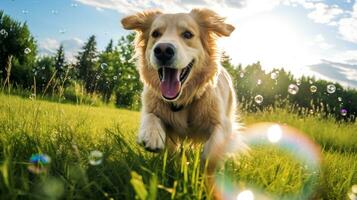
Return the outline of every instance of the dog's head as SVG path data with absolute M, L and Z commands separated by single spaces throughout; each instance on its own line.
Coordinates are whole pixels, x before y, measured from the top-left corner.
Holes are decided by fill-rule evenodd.
M 205 9 L 194 9 L 190 13 L 164 14 L 158 11 L 151 11 L 139 13 L 126 17 L 121 21 L 125 29 L 137 31 L 136 46 L 137 50 L 140 55 L 141 68 L 140 71 L 143 81 L 159 92 L 165 101 L 176 101 L 182 96 L 182 98 L 188 98 L 193 96 L 196 89 L 213 77 L 217 70 L 217 66 L 214 62 L 216 59 L 215 39 L 218 36 L 229 36 L 234 29 L 232 25 L 224 23 L 224 19 L 211 10 Z

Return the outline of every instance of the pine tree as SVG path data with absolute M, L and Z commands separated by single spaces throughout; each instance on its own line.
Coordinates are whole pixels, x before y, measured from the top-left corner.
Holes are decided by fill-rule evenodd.
M 108 53 L 112 53 L 114 50 L 113 45 L 113 41 L 112 38 L 106 48 L 105 52 Z
M 63 45 L 61 44 L 55 56 L 55 68 L 57 72 L 56 71 L 56 76 L 58 80 L 63 81 L 64 77 L 65 77 L 66 69 L 65 55 Z
M 82 50 L 77 57 L 78 61 L 76 67 L 77 65 L 78 73 L 78 78 L 83 81 L 85 88 L 88 93 L 93 93 L 95 89 L 96 76 L 96 72 L 98 63 L 98 54 L 96 45 L 97 45 L 95 36 L 93 34 L 84 45 Z

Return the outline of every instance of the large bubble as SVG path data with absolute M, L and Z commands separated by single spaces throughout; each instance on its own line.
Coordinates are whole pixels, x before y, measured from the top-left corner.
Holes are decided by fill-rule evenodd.
M 276 199 L 311 199 L 315 193 L 319 177 L 321 157 L 320 148 L 303 133 L 289 126 L 275 123 L 259 123 L 247 127 L 243 134 L 245 142 L 250 148 L 247 156 L 238 151 L 239 141 L 233 139 L 227 142 L 230 144 L 225 144 L 224 154 L 227 155 L 221 165 L 215 171 L 215 191 L 223 199 L 241 200 L 245 199 L 249 200 Z M 274 182 L 288 188 L 295 188 L 294 190 L 278 194 L 269 191 L 268 186 Z M 266 166 L 261 169 L 261 165 Z M 252 182 L 259 179 L 260 181 Z M 292 171 L 297 173 L 291 173 Z

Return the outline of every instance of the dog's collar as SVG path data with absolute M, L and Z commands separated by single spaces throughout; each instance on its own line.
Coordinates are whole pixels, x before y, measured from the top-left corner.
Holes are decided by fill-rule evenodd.
M 172 112 L 177 112 L 181 111 L 184 107 L 183 105 L 176 105 L 172 103 L 168 104 L 170 105 L 170 108 Z

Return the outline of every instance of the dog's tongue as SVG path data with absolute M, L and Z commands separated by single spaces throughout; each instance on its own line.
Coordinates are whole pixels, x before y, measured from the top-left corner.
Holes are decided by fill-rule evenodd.
M 179 94 L 181 85 L 179 78 L 180 75 L 178 70 L 176 69 L 175 69 L 164 67 L 163 70 L 163 76 L 162 80 L 160 84 L 160 89 L 163 96 L 169 99 L 173 99 L 174 98 Z

